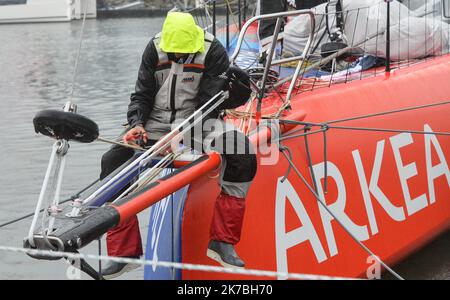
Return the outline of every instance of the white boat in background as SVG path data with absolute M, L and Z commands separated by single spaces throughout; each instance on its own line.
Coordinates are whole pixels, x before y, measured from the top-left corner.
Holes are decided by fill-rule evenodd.
M 96 0 L 0 0 L 0 23 L 15 23 L 38 22 L 55 22 L 70 21 L 74 19 L 81 19 L 85 10 L 85 5 L 87 5 L 86 10 L 86 18 L 96 18 Z

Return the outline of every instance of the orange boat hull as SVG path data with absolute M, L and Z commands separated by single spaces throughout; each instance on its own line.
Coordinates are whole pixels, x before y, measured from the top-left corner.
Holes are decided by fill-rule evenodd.
M 320 195 L 324 197 L 327 205 L 357 238 L 389 265 L 395 264 L 450 227 L 450 175 L 448 167 L 450 156 L 450 137 L 443 135 L 429 135 L 405 133 L 329 129 L 327 133 L 328 193 L 324 194 L 324 142 L 322 133 L 307 136 Z M 287 272 L 356 277 L 365 277 L 367 269 L 375 264 L 369 256 L 318 203 L 316 199 L 293 171 L 281 182 L 288 168 L 287 160 L 281 154 L 275 165 L 259 165 L 257 177 L 251 187 L 248 197 L 242 237 L 236 249 L 246 263 L 246 268 Z M 292 112 L 301 110 L 306 112 L 305 122 L 315 123 L 446 101 L 450 100 L 450 57 L 446 56 L 394 71 L 390 76 L 380 76 L 303 93 L 292 101 Z M 217 181 L 204 176 L 190 185 L 185 205 L 182 227 L 182 263 L 215 264 L 205 256 L 209 237 L 209 229 L 215 198 L 219 191 Z M 450 104 L 431 107 L 345 122 L 336 124 L 346 126 L 441 132 L 450 132 Z M 304 138 L 300 137 L 282 142 L 293 151 L 293 159 L 297 167 L 311 185 L 313 184 L 308 166 Z M 249 279 L 251 277 L 184 270 L 182 279 Z M 270 99 L 264 103 L 264 107 L 271 107 Z

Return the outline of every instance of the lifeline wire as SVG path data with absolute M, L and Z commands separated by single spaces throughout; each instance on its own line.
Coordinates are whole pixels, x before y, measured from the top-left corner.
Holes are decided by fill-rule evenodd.
M 343 122 L 356 120 L 361 119 L 390 114 L 401 112 L 408 111 L 425 108 L 450 104 L 450 101 L 445 101 L 443 102 L 439 102 L 422 105 L 415 106 L 409 107 L 393 110 L 370 114 L 352 117 L 334 120 L 326 122 L 328 124 L 338 123 Z
M 304 136 L 306 141 L 307 135 L 314 134 L 321 132 L 325 134 L 328 129 L 360 130 L 382 132 L 406 132 L 416 134 L 428 134 L 450 136 L 450 132 L 432 132 L 413 130 L 405 130 L 381 128 L 357 127 L 328 125 L 330 124 L 355 120 L 390 114 L 395 113 L 436 106 L 450 104 L 450 101 L 435 103 L 430 104 L 405 108 L 360 116 L 358 116 L 321 123 L 312 123 L 289 120 L 280 120 L 280 122 L 302 125 L 305 127 L 294 132 L 303 131 L 304 133 L 292 135 L 292 134 L 279 138 L 279 141 Z M 288 148 L 284 147 L 281 151 L 289 163 L 288 174 L 291 169 L 293 169 L 311 192 L 317 200 L 351 237 L 356 242 L 367 252 L 370 254 L 392 274 L 398 279 L 402 280 L 404 279 L 388 266 L 377 256 L 351 233 L 320 199 L 315 189 L 310 186 L 300 172 L 296 167 L 291 159 L 283 150 L 287 150 L 291 157 L 291 154 Z M 309 131 L 311 126 L 321 126 L 321 130 Z M 324 135 L 324 145 L 326 145 L 326 138 Z M 326 153 L 326 146 L 325 148 L 324 153 Z
M 450 101 L 446 101 L 442 102 L 439 102 L 423 105 L 409 107 L 370 114 L 328 121 L 320 123 L 308 122 L 304 122 L 292 120 L 286 120 L 280 119 L 279 122 L 286 123 L 308 126 L 318 126 L 322 127 L 322 129 L 305 133 L 297 134 L 292 134 L 300 131 L 304 131 L 304 128 L 288 132 L 290 133 L 282 137 L 278 140 L 284 140 L 308 135 L 321 132 L 329 129 L 330 128 L 336 129 L 357 130 L 371 131 L 386 132 L 403 132 L 415 134 L 428 134 L 448 136 L 450 133 L 448 132 L 432 132 L 413 130 L 392 129 L 384 128 L 355 127 L 347 126 L 343 126 L 329 125 L 331 124 L 344 122 L 368 118 L 380 116 L 402 112 L 409 111 L 450 104 Z
M 425 134 L 433 135 L 450 136 L 450 132 L 433 132 L 429 131 L 409 130 L 398 129 L 382 128 L 358 127 L 344 126 L 337 126 L 331 125 L 327 128 L 338 129 L 350 130 L 363 131 L 367 131 L 384 132 L 401 133 L 422 134 L 427 135 Z
M 196 264 L 170 262 L 154 260 L 136 259 L 121 257 L 115 257 L 90 254 L 84 254 L 68 252 L 64 252 L 44 250 L 27 249 L 16 247 L 0 246 L 0 251 L 29 254 L 27 255 L 45 255 L 53 257 L 62 257 L 70 259 L 88 259 L 140 265 L 144 266 L 147 265 L 154 267 L 160 267 L 198 271 L 243 275 L 265 277 L 278 277 L 305 280 L 361 280 L 358 278 L 338 277 L 332 276 L 308 274 L 294 273 L 281 272 L 252 269 L 228 268 L 215 266 Z
M 298 170 L 293 162 L 287 154 L 281 149 L 281 153 L 283 154 L 290 165 L 295 172 L 314 196 L 319 203 L 337 222 L 358 245 L 380 263 L 387 270 L 399 280 L 405 280 L 387 265 L 367 247 L 353 235 L 351 231 L 345 227 L 345 226 L 335 215 L 328 207 L 320 198 L 319 196 L 314 190 L 308 183 L 299 170 Z M 286 151 L 286 146 L 285 149 Z
M 336 126 L 323 124 L 322 129 L 314 131 L 306 132 L 298 134 L 291 134 L 283 136 L 278 139 L 280 141 L 296 138 L 304 136 L 305 138 L 310 135 L 316 133 L 325 132 L 330 129 L 350 130 L 359 131 L 381 132 L 402 133 L 420 134 L 425 135 L 449 136 L 450 136 L 450 132 L 433 132 L 429 131 L 409 130 L 398 129 L 378 128 L 362 127 L 340 126 Z M 310 125 L 305 126 L 320 126 L 318 125 L 308 124 Z M 300 131 L 304 131 L 303 127 Z M 303 125 L 302 123 L 298 125 Z

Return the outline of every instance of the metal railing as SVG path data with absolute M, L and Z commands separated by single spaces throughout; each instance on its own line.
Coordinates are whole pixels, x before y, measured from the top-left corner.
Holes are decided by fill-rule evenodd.
M 342 83 L 382 75 L 388 72 L 442 56 L 450 54 L 450 18 L 445 17 L 445 0 L 423 0 L 423 5 L 409 9 L 414 1 L 410 0 L 405 0 L 401 3 L 380 1 L 374 5 L 361 7 L 343 11 L 346 24 L 345 32 L 349 41 L 348 47 L 331 57 L 320 57 L 320 43 L 327 41 L 323 39 L 326 14 L 315 11 L 316 25 L 316 32 L 312 50 L 306 58 L 308 64 L 302 69 L 295 86 L 296 93 L 310 91 L 320 87 L 328 87 L 336 83 Z M 320 72 L 326 64 L 330 65 L 334 58 L 341 57 L 346 53 L 351 53 L 350 58 L 340 61 L 340 68 L 336 69 L 334 65 L 325 75 Z M 276 83 L 275 88 L 280 88 L 290 80 L 294 81 L 292 76 Z M 418 36 L 416 20 L 422 21 L 424 27 Z M 370 23 L 368 18 L 378 17 L 378 21 Z M 363 58 L 370 58 L 371 62 L 370 66 L 367 65 L 368 60 L 362 61 Z M 384 15 L 390 15 L 389 19 L 384 19 Z M 285 94 L 286 87 L 280 91 Z M 361 67 L 360 71 L 355 66 Z M 423 42 L 419 41 L 423 38 Z
M 274 30 L 273 39 L 267 57 L 267 62 L 265 63 L 262 82 L 260 83 L 259 99 L 263 99 L 265 90 L 264 88 L 268 75 L 269 71 L 273 66 L 294 61 L 299 61 L 295 70 L 292 82 L 287 95 L 286 101 L 290 100 L 296 80 L 298 77 L 304 61 L 308 54 L 314 38 L 315 28 L 315 14 L 310 10 L 301 10 L 297 11 L 292 11 L 270 14 L 256 16 L 248 20 L 241 29 L 237 42 L 235 50 L 230 59 L 231 64 L 235 64 L 237 58 L 241 50 L 248 28 L 256 21 L 276 19 L 275 32 Z M 298 16 L 301 15 L 308 15 L 310 18 L 311 29 L 307 43 L 301 55 L 300 55 L 285 59 L 273 60 L 276 46 L 281 29 L 281 25 L 285 18 L 290 17 Z
M 229 49 L 232 43 L 231 42 L 235 37 L 242 27 L 243 22 L 247 19 L 247 16 L 252 14 L 256 7 L 255 1 L 243 0 L 203 0 L 200 6 L 188 9 L 186 11 L 192 14 L 196 20 L 197 24 L 205 30 L 206 30 L 224 42 L 224 46 Z

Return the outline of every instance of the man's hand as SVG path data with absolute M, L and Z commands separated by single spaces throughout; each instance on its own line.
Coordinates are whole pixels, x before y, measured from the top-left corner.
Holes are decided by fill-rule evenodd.
M 137 125 L 126 133 L 123 138 L 123 143 L 133 145 L 137 145 L 135 140 L 141 139 L 146 143 L 147 143 L 148 137 L 147 133 L 145 129 L 142 125 Z

